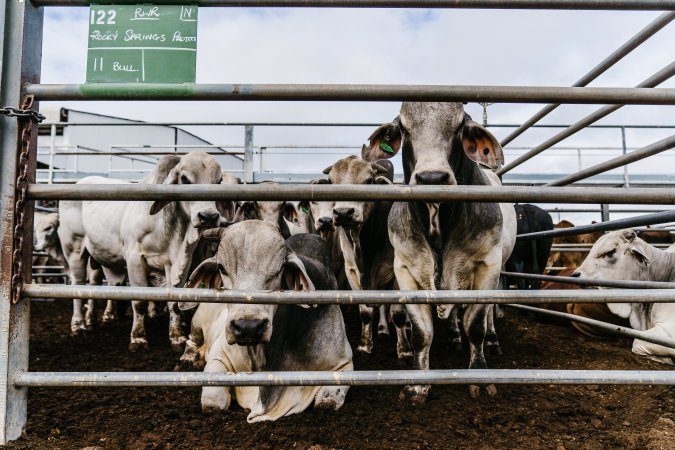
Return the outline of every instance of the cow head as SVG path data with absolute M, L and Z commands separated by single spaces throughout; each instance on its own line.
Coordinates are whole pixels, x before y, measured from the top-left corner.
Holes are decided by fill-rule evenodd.
M 403 161 L 406 184 L 443 185 L 465 184 L 462 171 L 470 161 L 494 170 L 500 168 L 504 162 L 503 152 L 499 143 L 490 132 L 470 118 L 464 111 L 461 103 L 404 102 L 401 107 L 399 116 L 391 123 L 382 125 L 369 137 L 369 144 L 363 152 L 371 157 L 388 158 L 394 156 L 403 146 Z
M 203 234 L 205 238 L 219 240 L 217 254 L 200 265 L 191 278 L 201 276 L 202 271 L 211 272 L 217 269 L 224 289 L 254 291 L 277 291 L 281 289 L 294 290 L 315 290 L 299 257 L 287 247 L 277 228 L 271 224 L 258 220 L 250 220 L 237 223 L 227 228 L 208 230 Z M 269 342 L 273 329 L 273 319 L 277 305 L 229 304 L 228 322 L 225 331 L 225 338 L 229 345 L 254 345 Z
M 238 207 L 235 216 L 235 222 L 254 219 L 261 220 L 280 228 L 284 219 L 294 225 L 298 219 L 297 212 L 293 203 L 283 201 L 244 201 Z M 260 184 L 275 184 L 270 181 L 264 181 Z
M 307 214 L 307 219 L 309 223 L 309 228 L 316 231 L 326 240 L 328 235 L 335 230 L 333 218 L 333 209 L 336 202 L 328 201 L 323 201 L 319 202 L 315 201 L 301 201 L 298 206 L 300 214 Z M 310 181 L 311 184 L 331 184 L 330 180 L 324 179 L 319 179 Z
M 222 172 L 219 164 L 212 156 L 200 151 L 192 151 L 186 155 L 182 156 L 175 166 L 170 170 L 162 184 L 182 185 L 197 184 L 220 184 L 223 180 Z M 191 224 L 194 228 L 201 229 L 218 226 L 221 217 L 215 202 L 194 200 L 177 202 L 181 211 L 189 218 Z M 153 202 L 150 211 L 151 216 L 156 214 L 172 202 L 168 200 L 162 200 Z
M 636 280 L 647 281 L 651 280 L 650 269 L 652 261 L 652 254 L 655 249 L 638 237 L 633 230 L 626 229 L 607 233 L 596 241 L 583 263 L 574 272 L 572 276 L 594 279 L 621 280 Z M 625 318 L 631 317 L 633 307 L 629 304 L 609 303 L 608 306 L 611 312 Z
M 328 175 L 330 184 L 392 184 L 393 174 L 393 166 L 389 161 L 381 160 L 371 162 L 353 155 L 342 159 L 325 169 L 323 173 Z M 373 209 L 374 202 L 338 201 L 334 204 L 332 214 L 334 225 L 346 228 L 359 228 L 369 217 Z
M 34 242 L 34 249 L 37 251 L 45 251 L 48 249 L 53 248 L 60 251 L 60 243 L 58 235 L 59 219 L 59 213 L 50 213 L 45 216 L 40 218 L 35 225 Z

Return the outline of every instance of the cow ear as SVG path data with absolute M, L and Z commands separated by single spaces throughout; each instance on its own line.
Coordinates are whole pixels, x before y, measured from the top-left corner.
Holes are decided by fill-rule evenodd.
M 299 257 L 293 252 L 289 250 L 286 260 L 283 277 L 283 288 L 287 290 L 304 291 L 314 291 L 315 288 L 307 273 L 304 265 Z M 311 305 L 302 304 L 298 306 L 305 308 L 309 308 Z
M 650 258 L 646 254 L 644 246 L 640 245 L 636 241 L 630 248 L 631 255 L 632 255 L 640 266 L 645 267 L 649 266 L 652 262 Z
M 201 237 L 205 239 L 205 240 L 216 241 L 220 241 L 226 229 L 222 227 L 217 227 L 219 228 L 212 228 L 208 229 L 203 232 Z
M 299 221 L 299 216 L 298 212 L 296 208 L 293 204 L 289 202 L 285 202 L 283 206 L 283 215 L 285 219 L 292 223 L 297 224 Z
M 626 319 L 630 317 L 632 312 L 632 308 L 631 304 L 625 303 L 608 303 L 607 306 L 610 311 L 614 314 L 622 318 Z
M 331 181 L 328 179 L 316 179 L 310 181 L 310 184 L 331 184 Z M 325 172 L 323 173 L 328 174 L 332 168 L 332 166 L 331 166 L 323 171 Z
M 627 229 L 622 231 L 621 236 L 628 242 L 633 242 L 637 236 L 637 234 L 634 230 L 630 229 Z
M 333 167 L 333 165 L 331 165 L 327 167 L 321 172 L 324 174 L 328 175 L 332 169 Z
M 396 155 L 401 148 L 402 136 L 401 130 L 397 119 L 393 122 L 384 124 L 375 130 L 368 139 L 370 144 L 362 146 L 362 159 L 369 161 L 375 161 L 379 159 L 387 159 Z
M 214 289 L 219 288 L 222 283 L 218 275 L 217 262 L 215 256 L 203 261 L 192 273 L 186 283 L 186 287 L 191 288 L 207 288 Z M 186 311 L 196 308 L 199 304 L 194 302 L 179 302 L 178 306 L 181 311 Z
M 466 119 L 462 131 L 462 139 L 464 151 L 467 156 L 475 162 L 490 169 L 495 170 L 501 168 L 504 163 L 504 157 L 502 147 L 493 135 L 481 125 L 468 118 Z
M 305 214 L 309 214 L 310 212 L 310 205 L 309 201 L 300 201 L 298 205 L 298 210 Z
M 154 215 L 158 213 L 158 212 L 173 201 L 170 200 L 159 200 L 152 203 L 150 210 L 150 215 Z M 177 167 L 174 167 L 169 173 L 163 183 L 164 184 L 178 184 L 178 172 Z

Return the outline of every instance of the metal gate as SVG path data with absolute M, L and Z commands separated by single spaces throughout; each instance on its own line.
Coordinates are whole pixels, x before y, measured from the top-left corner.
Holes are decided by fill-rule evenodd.
M 77 373 L 70 372 L 50 373 L 28 372 L 29 299 L 42 297 L 59 298 L 144 299 L 156 301 L 241 302 L 245 297 L 259 303 L 308 303 L 307 294 L 292 292 L 265 293 L 195 289 L 121 288 L 32 285 L 23 282 L 30 277 L 30 252 L 33 200 L 61 199 L 96 200 L 224 199 L 239 200 L 356 200 L 447 201 L 634 204 L 675 204 L 675 188 L 592 188 L 558 187 L 674 147 L 675 137 L 667 138 L 637 151 L 542 187 L 413 186 L 353 186 L 291 185 L 203 186 L 187 185 L 63 186 L 34 184 L 36 152 L 35 114 L 12 110 L 4 109 L 0 122 L 0 179 L 2 218 L 0 226 L 2 232 L 0 322 L 0 445 L 17 438 L 25 427 L 27 386 L 160 386 L 183 385 L 320 385 L 340 383 L 347 385 L 501 383 L 675 384 L 675 371 L 498 370 L 361 371 L 347 372 L 293 372 L 234 374 L 125 372 Z M 637 10 L 668 10 L 571 87 L 320 85 L 142 85 L 120 84 L 94 85 L 40 85 L 43 6 L 87 6 L 90 0 L 13 0 L 0 9 L 2 78 L 0 86 L 0 106 L 13 106 L 25 110 L 38 109 L 33 100 L 118 100 L 385 101 L 389 100 L 552 103 L 504 140 L 504 145 L 561 103 L 608 104 L 501 169 L 502 174 L 625 104 L 675 105 L 675 89 L 653 88 L 675 74 L 675 63 L 671 63 L 635 88 L 593 88 L 583 87 L 675 18 L 675 0 L 368 0 L 197 0 L 199 6 L 413 7 L 446 8 Z M 324 291 L 311 293 L 311 303 L 353 304 L 368 303 L 496 303 L 572 302 L 578 297 L 574 291 L 548 291 L 544 294 L 525 291 Z M 584 292 L 588 302 L 675 302 L 674 286 L 623 283 L 618 286 L 635 288 Z M 642 336 L 640 332 L 628 330 L 629 336 Z M 127 0 L 100 3 L 137 3 Z M 660 340 L 665 345 L 675 346 L 673 342 Z

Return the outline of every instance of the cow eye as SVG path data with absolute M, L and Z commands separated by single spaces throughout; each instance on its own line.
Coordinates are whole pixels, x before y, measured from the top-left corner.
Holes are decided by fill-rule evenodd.
M 600 257 L 606 258 L 604 257 L 613 257 L 615 254 L 616 253 L 616 249 L 613 249 L 608 252 L 607 252 Z
M 182 175 L 181 178 L 181 184 L 187 184 L 187 185 L 191 184 L 190 180 L 184 175 Z

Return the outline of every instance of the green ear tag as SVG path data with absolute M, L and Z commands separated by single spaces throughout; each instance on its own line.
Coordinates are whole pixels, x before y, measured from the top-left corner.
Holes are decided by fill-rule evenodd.
M 309 209 L 305 207 L 302 207 L 300 208 L 303 213 L 308 214 L 309 214 Z
M 201 282 L 199 287 L 201 288 L 205 288 L 205 286 L 204 282 Z
M 383 142 L 380 142 L 379 147 L 384 151 L 388 153 L 394 153 L 394 152 L 393 148 L 389 145 Z

